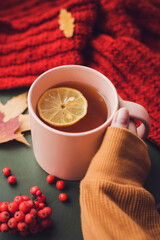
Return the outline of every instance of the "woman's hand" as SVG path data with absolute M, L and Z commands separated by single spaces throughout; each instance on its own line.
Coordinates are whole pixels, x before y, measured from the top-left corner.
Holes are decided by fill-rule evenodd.
M 116 127 L 125 128 L 131 131 L 135 134 L 137 134 L 137 129 L 134 121 L 129 119 L 129 113 L 128 109 L 124 108 L 120 108 L 115 114 L 111 123 L 112 128 L 113 127 Z

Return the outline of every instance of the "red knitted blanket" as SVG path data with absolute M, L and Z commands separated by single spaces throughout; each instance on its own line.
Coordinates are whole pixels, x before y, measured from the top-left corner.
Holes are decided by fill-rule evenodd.
M 160 146 L 160 75 L 160 0 L 154 0 L 53 0 L 30 0 L 26 1 L 18 0 L 7 0 L 1 1 L 0 14 L 0 89 L 6 89 L 31 85 L 38 75 L 45 71 L 58 65 L 71 64 L 77 64 L 86 65 L 98 70 L 107 76 L 114 84 L 119 94 L 123 99 L 137 102 L 144 106 L 149 112 L 151 121 L 151 130 L 148 139 Z M 73 38 L 66 38 L 59 28 L 58 17 L 61 8 L 64 8 L 71 12 L 75 20 L 75 29 Z

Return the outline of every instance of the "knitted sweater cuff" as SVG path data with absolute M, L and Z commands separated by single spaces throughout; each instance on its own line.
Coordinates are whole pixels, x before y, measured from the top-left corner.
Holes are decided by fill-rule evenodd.
M 87 180 L 89 178 L 102 179 L 108 181 L 113 181 L 122 184 L 130 184 L 138 186 L 142 186 L 148 174 L 150 167 L 150 159 L 149 159 L 147 146 L 142 139 L 138 138 L 135 134 L 126 129 L 119 128 L 113 127 L 108 127 L 101 146 L 100 148 L 94 157 L 89 167 L 86 175 L 83 181 Z

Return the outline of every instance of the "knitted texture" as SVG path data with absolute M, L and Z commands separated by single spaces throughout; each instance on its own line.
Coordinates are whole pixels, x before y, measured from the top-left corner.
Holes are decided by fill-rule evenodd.
M 149 113 L 151 121 L 151 130 L 148 139 L 160 146 L 159 110 L 160 106 L 160 44 L 159 40 L 160 34 L 160 4 L 159 0 L 76 0 L 57 0 L 53 1 L 45 0 L 31 0 L 27 1 L 15 0 L 7 0 L 1 2 L 0 15 L 0 89 L 6 89 L 18 87 L 29 86 L 40 74 L 49 69 L 60 65 L 69 64 L 79 64 L 88 66 L 101 72 L 109 78 L 115 86 L 119 95 L 125 100 L 134 101 L 144 106 Z M 58 19 L 59 11 L 64 8 L 71 12 L 75 20 L 75 25 L 74 36 L 67 39 L 59 28 Z
M 109 240 L 113 239 L 120 240 L 160 240 L 160 216 L 156 208 L 154 197 L 147 191 L 143 187 L 144 182 L 150 169 L 150 160 L 148 154 L 147 147 L 144 142 L 126 129 L 109 127 L 106 132 L 101 147 L 93 158 L 86 174 L 80 184 L 80 195 L 81 217 L 82 230 L 84 239 L 91 240 Z

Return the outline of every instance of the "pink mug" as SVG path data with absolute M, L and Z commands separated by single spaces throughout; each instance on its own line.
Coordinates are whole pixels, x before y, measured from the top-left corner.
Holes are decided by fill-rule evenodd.
M 43 170 L 50 174 L 62 179 L 69 180 L 79 180 L 83 178 L 87 170 L 92 158 L 97 151 L 99 147 L 106 129 L 110 124 L 115 112 L 121 107 L 125 107 L 129 109 L 130 118 L 136 119 L 142 121 L 141 125 L 137 128 L 138 136 L 144 138 L 148 135 L 150 127 L 149 115 L 145 108 L 138 104 L 131 102 L 122 100 L 118 95 L 116 89 L 108 78 L 99 72 L 88 67 L 77 65 L 65 65 L 51 69 L 45 72 L 37 78 L 29 89 L 28 98 L 28 106 L 30 118 L 32 142 L 33 144 L 33 149 L 36 160 Z M 61 82 L 67 82 L 70 81 L 76 81 L 89 84 L 99 90 L 107 100 L 107 104 L 109 111 L 109 115 L 105 123 L 95 129 L 84 132 L 76 133 L 63 132 L 50 127 L 40 120 L 36 113 L 36 105 L 40 96 L 41 96 L 43 92 L 57 84 Z

